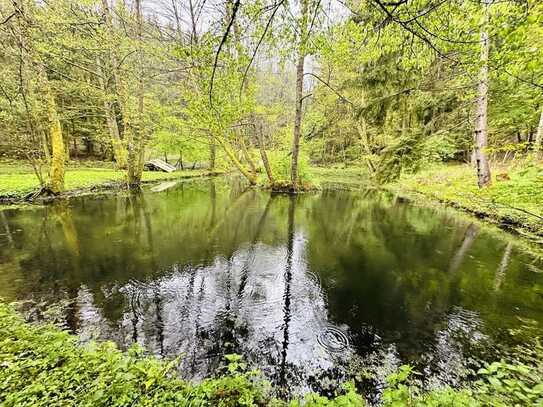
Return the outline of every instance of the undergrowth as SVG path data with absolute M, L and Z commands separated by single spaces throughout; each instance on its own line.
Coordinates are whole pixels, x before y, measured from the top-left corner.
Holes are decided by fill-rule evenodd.
M 279 393 L 254 370 L 248 370 L 239 355 L 226 355 L 227 368 L 223 374 L 194 384 L 180 380 L 175 371 L 178 360 L 161 361 L 145 354 L 142 348 L 135 346 L 123 353 L 110 342 L 92 343 L 81 347 L 76 337 L 50 324 L 35 325 L 26 323 L 10 306 L 0 303 L 0 405 L 5 406 L 245 406 L 336 407 L 362 406 L 366 403 L 351 383 L 346 383 L 333 400 L 316 394 L 309 394 L 300 400 L 282 400 L 274 396 Z M 403 365 L 395 374 L 388 377 L 382 400 L 383 406 L 503 406 L 528 405 L 543 406 L 543 349 L 539 340 L 535 338 L 530 345 L 518 350 L 524 355 L 523 360 L 501 361 L 490 364 L 479 372 L 481 379 L 469 388 L 460 389 L 444 388 L 427 392 L 410 383 L 412 368 Z

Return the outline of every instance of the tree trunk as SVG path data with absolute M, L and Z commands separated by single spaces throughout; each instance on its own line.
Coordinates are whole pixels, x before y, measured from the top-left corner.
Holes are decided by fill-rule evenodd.
M 177 5 L 177 0 L 171 0 L 172 8 L 174 13 L 176 29 L 178 37 L 179 44 L 183 44 L 183 38 L 182 21 Z
M 112 104 L 108 97 L 107 87 L 103 77 L 103 70 L 98 56 L 96 62 L 100 85 L 104 93 L 104 110 L 112 144 L 114 157 L 118 167 L 121 169 L 126 169 L 127 163 L 126 152 L 122 144 L 115 112 Z
M 375 173 L 375 167 L 371 159 L 371 150 L 367 133 L 367 127 L 365 119 L 362 116 L 360 122 L 353 113 L 353 119 L 355 122 L 356 127 L 359 134 L 361 144 L 365 155 L 365 160 L 367 164 L 370 175 L 372 177 Z
M 209 148 L 210 160 L 209 165 L 209 169 L 211 170 L 215 170 L 216 160 L 216 146 L 213 137 L 210 137 L 209 140 L 210 141 Z
M 143 27 L 141 4 L 141 0 L 135 0 L 136 18 L 136 34 L 138 45 L 137 44 L 138 66 L 138 76 L 137 99 L 138 97 L 137 122 L 134 131 L 130 132 L 130 136 L 127 140 L 128 148 L 128 184 L 130 188 L 139 187 L 141 180 L 143 170 L 144 158 L 144 120 L 143 116 L 144 108 L 144 83 L 143 60 L 142 35 Z
M 292 146 L 291 169 L 291 178 L 292 188 L 295 192 L 298 187 L 298 169 L 299 149 L 301 128 L 302 103 L 304 64 L 305 56 L 301 54 L 298 58 L 296 70 L 296 98 L 294 126 Z
M 191 20 L 191 42 L 190 40 L 191 45 L 196 45 L 198 42 L 197 27 L 195 11 L 193 1 L 189 0 L 189 9 Z
M 301 0 L 300 36 L 300 38 L 296 68 L 296 89 L 295 112 L 292 147 L 291 168 L 291 180 L 292 190 L 295 191 L 298 189 L 298 170 L 299 148 L 301 132 L 301 127 L 303 95 L 303 87 L 304 65 L 306 53 L 307 28 L 308 0 Z
M 536 135 L 534 143 L 534 149 L 537 153 L 538 152 L 542 149 L 543 139 L 543 109 L 542 109 Z
M 491 185 L 491 175 L 488 161 L 485 150 L 487 146 L 487 128 L 488 86 L 488 68 L 489 46 L 488 28 L 489 16 L 489 6 L 487 2 L 484 6 L 484 19 L 480 34 L 481 48 L 480 60 L 481 64 L 478 91 L 477 111 L 474 140 L 475 154 L 475 159 L 477 171 L 478 185 L 481 188 Z
M 247 148 L 245 141 L 243 137 L 243 133 L 240 136 L 240 142 L 242 150 L 243 155 L 249 167 L 251 173 L 253 177 L 256 177 L 257 169 L 255 164 Z
M 244 175 L 251 185 L 256 185 L 256 178 L 243 165 L 238 159 L 235 154 L 232 150 L 225 142 L 221 137 L 215 137 L 215 138 L 232 162 L 237 169 Z
M 64 191 L 64 181 L 66 153 L 61 126 L 57 110 L 55 99 L 44 71 L 44 83 L 43 90 L 46 98 L 47 108 L 47 113 L 49 125 L 49 129 L 51 140 L 52 152 L 49 175 L 49 188 L 53 193 L 57 194 Z
M 134 135 L 133 122 L 133 118 L 129 110 L 129 101 L 125 84 L 119 72 L 119 65 L 117 56 L 115 50 L 111 48 L 112 44 L 109 44 L 109 56 L 112 73 L 114 81 L 116 98 L 122 122 L 122 134 L 117 125 L 119 136 L 119 154 L 122 158 L 119 167 L 127 169 L 128 173 L 128 154 L 127 147 L 128 141 L 132 139 Z M 108 4 L 108 0 L 102 0 L 102 6 L 105 16 L 107 35 L 108 42 L 114 43 L 114 29 L 110 9 Z M 115 119 L 115 124 L 117 124 L 115 114 L 112 115 Z M 110 107 L 114 107 L 112 103 Z M 139 2 L 137 5 L 140 6 Z

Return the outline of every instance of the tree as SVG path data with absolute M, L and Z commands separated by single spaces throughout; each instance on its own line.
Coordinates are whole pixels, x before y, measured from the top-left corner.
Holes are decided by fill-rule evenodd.
M 133 122 L 128 122 L 128 127 L 132 126 L 127 136 L 127 148 L 128 152 L 127 171 L 127 181 L 129 188 L 138 188 L 141 182 L 144 162 L 145 144 L 144 96 L 145 92 L 144 87 L 144 62 L 143 39 L 143 21 L 141 4 L 141 0 L 135 0 L 135 27 L 137 62 L 137 88 L 136 92 L 137 104 L 137 111 L 131 119 Z
M 114 29 L 108 0 L 102 0 L 102 9 L 105 21 L 105 36 L 107 51 L 107 56 L 109 60 L 109 68 L 112 73 L 112 77 L 115 90 L 115 101 L 119 106 L 124 119 L 126 113 L 126 105 L 125 86 L 121 77 L 120 78 L 118 60 L 114 46 L 118 42 L 114 40 Z M 127 156 L 126 148 L 123 144 L 120 133 L 115 110 L 112 102 L 108 84 L 104 78 L 105 72 L 102 68 L 100 58 L 97 57 L 96 65 L 98 69 L 100 85 L 104 93 L 104 109 L 112 143 L 115 159 L 119 168 L 123 169 L 127 168 Z
M 32 15 L 27 11 L 23 2 L 13 0 L 13 6 L 17 25 L 14 29 L 18 38 L 21 54 L 26 56 L 22 58 L 21 63 L 25 62 L 29 64 L 33 69 L 43 90 L 47 114 L 49 135 L 51 143 L 51 156 L 49 168 L 49 181 L 46 188 L 54 194 L 58 194 L 64 191 L 64 176 L 65 170 L 64 165 L 66 158 L 65 146 L 54 92 L 49 80 L 44 63 L 35 48 L 31 28 Z
M 480 62 L 481 66 L 479 76 L 478 95 L 474 142 L 474 151 L 478 182 L 480 188 L 485 187 L 491 184 L 491 175 L 488 161 L 485 150 L 487 148 L 488 128 L 488 90 L 489 86 L 488 71 L 488 63 L 490 46 L 488 33 L 489 17 L 489 10 L 490 4 L 488 0 L 484 0 L 483 5 L 484 9 L 480 35 L 480 48 L 481 46 Z
M 304 72 L 304 67 L 307 50 L 308 32 L 308 0 L 300 0 L 301 14 L 299 19 L 298 28 L 299 32 L 296 68 L 296 95 L 295 108 L 294 125 L 292 143 L 291 175 L 292 191 L 298 191 L 298 166 L 300 142 L 302 113 Z

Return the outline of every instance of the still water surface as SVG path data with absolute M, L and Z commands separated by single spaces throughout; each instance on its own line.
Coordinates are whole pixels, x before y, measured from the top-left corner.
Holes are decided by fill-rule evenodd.
M 477 358 L 492 359 L 508 346 L 507 331 L 531 320 L 543 324 L 543 263 L 521 250 L 512 236 L 490 230 L 451 211 L 417 207 L 382 191 L 330 191 L 293 197 L 249 189 L 234 181 L 206 180 L 174 185 L 161 193 L 157 187 L 142 194 L 111 195 L 80 198 L 34 210 L 12 210 L 0 212 L 0 296 L 8 300 L 32 300 L 36 303 L 61 304 L 63 321 L 84 340 L 109 338 L 125 348 L 136 342 L 159 357 L 183 356 L 178 370 L 184 378 L 196 380 L 215 374 L 222 365 L 223 354 L 238 353 L 275 383 L 295 395 L 312 390 L 326 393 L 365 368 L 381 377 L 403 363 L 413 363 L 422 374 L 426 384 L 459 384 Z M 378 394 L 379 380 L 358 384 Z

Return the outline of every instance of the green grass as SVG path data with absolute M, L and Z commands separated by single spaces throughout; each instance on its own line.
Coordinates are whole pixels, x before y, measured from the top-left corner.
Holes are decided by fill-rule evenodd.
M 442 165 L 427 169 L 415 174 L 403 176 L 393 187 L 401 192 L 416 192 L 425 196 L 468 211 L 502 224 L 524 228 L 538 235 L 543 237 L 543 166 L 524 162 L 508 168 L 493 168 L 493 181 L 491 186 L 481 189 L 477 187 L 475 170 L 470 165 Z M 495 176 L 506 174 L 508 179 L 500 180 Z
M 39 188 L 39 181 L 33 172 L 31 167 L 22 163 L 11 163 L 0 163 L 0 196 L 19 197 L 36 190 Z M 125 178 L 125 172 L 107 168 L 86 168 L 70 167 L 66 170 L 65 179 L 65 187 L 67 192 L 80 189 L 84 189 L 109 183 L 116 182 L 122 182 Z M 205 175 L 209 172 L 205 170 L 185 170 L 172 173 L 168 173 L 152 171 L 144 171 L 142 179 L 143 182 L 150 182 L 171 179 L 196 177 Z
M 336 183 L 353 184 L 357 184 L 361 185 L 370 182 L 367 169 L 362 167 L 311 167 L 309 171 L 310 173 L 311 181 L 317 184 L 332 184 Z
M 437 165 L 412 174 L 403 174 L 400 180 L 385 187 L 396 192 L 426 203 L 436 201 L 452 206 L 503 226 L 509 226 L 539 242 L 543 236 L 543 164 L 525 160 L 508 167 L 502 166 L 492 168 L 493 182 L 490 187 L 478 189 L 475 169 L 468 165 L 459 164 Z M 364 167 L 312 167 L 310 171 L 312 181 L 318 184 L 340 184 L 353 189 L 364 188 L 373 182 Z M 507 174 L 507 179 L 496 179 L 503 174 Z

